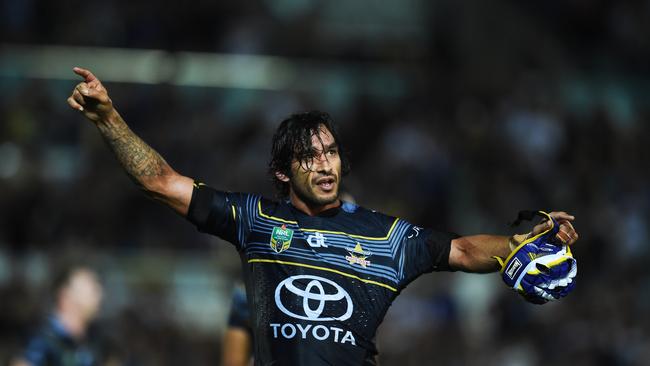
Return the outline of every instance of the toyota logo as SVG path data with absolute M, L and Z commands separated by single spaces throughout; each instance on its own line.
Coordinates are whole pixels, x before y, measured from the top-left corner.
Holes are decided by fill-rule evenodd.
M 285 314 L 294 318 L 305 320 L 320 321 L 332 321 L 336 320 L 343 321 L 349 319 L 353 311 L 353 305 L 350 295 L 338 284 L 330 280 L 316 276 L 308 275 L 296 275 L 288 278 L 279 283 L 275 291 L 275 301 L 278 308 Z M 340 308 L 345 305 L 345 309 Z M 328 314 L 334 312 L 336 314 Z

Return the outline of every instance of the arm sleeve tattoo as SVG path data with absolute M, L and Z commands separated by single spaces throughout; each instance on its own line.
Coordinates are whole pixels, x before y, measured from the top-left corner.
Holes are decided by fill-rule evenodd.
M 98 125 L 103 137 L 130 178 L 136 182 L 140 186 L 145 187 L 146 180 L 164 175 L 171 169 L 164 159 L 152 148 L 134 133 L 119 116 L 118 120 L 109 126 L 107 125 Z

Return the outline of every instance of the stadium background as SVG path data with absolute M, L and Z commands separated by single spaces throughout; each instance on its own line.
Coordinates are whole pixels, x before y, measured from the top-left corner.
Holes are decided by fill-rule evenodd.
M 649 105 L 650 1 L 547 1 L 543 2 L 422 0 L 279 0 L 178 2 L 1 0 L 0 33 L 0 362 L 4 363 L 49 307 L 46 285 L 56 267 L 71 260 L 84 260 L 102 271 L 107 294 L 99 324 L 128 365 L 216 365 L 233 282 L 239 277 L 239 259 L 228 244 L 196 232 L 192 226 L 141 195 L 120 169 L 92 125 L 68 107 L 65 100 L 76 81 L 72 66 L 88 67 L 104 80 L 117 108 L 135 130 L 181 172 L 221 188 L 274 194 L 265 172 L 271 133 L 281 118 L 292 112 L 311 109 L 327 110 L 339 124 L 354 167 L 345 184 L 360 204 L 423 224 L 466 234 L 484 232 L 513 233 L 505 224 L 522 208 L 559 208 L 575 214 L 581 239 L 575 250 L 580 266 L 579 285 L 569 299 L 542 307 L 527 305 L 503 287 L 497 275 L 434 274 L 417 280 L 395 303 L 378 333 L 381 361 L 386 365 L 646 365 L 650 362 L 648 249 L 650 110 Z

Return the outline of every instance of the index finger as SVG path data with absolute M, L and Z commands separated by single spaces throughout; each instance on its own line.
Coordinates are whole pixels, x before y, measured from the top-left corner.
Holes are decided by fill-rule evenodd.
M 96 76 L 90 71 L 86 69 L 78 67 L 74 67 L 73 70 L 75 73 L 83 77 L 87 83 L 97 80 Z

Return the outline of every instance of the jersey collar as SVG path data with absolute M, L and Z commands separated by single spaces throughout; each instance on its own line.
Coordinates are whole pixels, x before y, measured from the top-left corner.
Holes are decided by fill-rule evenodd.
M 323 211 L 312 217 L 335 217 L 341 210 L 341 208 L 343 201 L 339 200 L 339 205 L 337 206 Z M 291 200 L 286 200 L 285 202 L 290 208 L 292 212 L 297 213 L 303 216 L 311 217 L 313 216 L 311 216 L 297 208 L 289 201 Z

